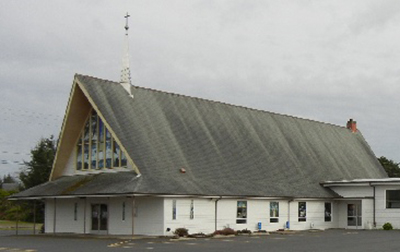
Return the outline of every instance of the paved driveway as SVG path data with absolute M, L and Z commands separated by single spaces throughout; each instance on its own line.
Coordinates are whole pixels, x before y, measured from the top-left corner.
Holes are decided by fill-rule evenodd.
M 371 231 L 330 230 L 326 231 L 311 232 L 306 231 L 283 235 L 279 234 L 272 234 L 268 236 L 247 236 L 215 238 L 208 239 L 204 238 L 191 240 L 175 241 L 165 238 L 151 238 L 129 239 L 81 237 L 69 236 L 29 236 L 25 235 L 19 236 L 11 235 L 4 232 L 0 232 L 0 251 L 28 252 L 41 251 L 47 252 L 80 251 L 94 251 L 98 252 L 107 251 L 148 251 L 150 250 L 167 252 L 188 251 L 227 251 L 231 252 L 254 251 L 266 251 L 270 252 L 277 251 L 281 252 L 288 251 L 305 251 L 309 252 L 316 251 L 326 252 L 337 251 L 361 252 L 374 251 L 400 251 L 400 231 L 381 231 L 383 230 Z

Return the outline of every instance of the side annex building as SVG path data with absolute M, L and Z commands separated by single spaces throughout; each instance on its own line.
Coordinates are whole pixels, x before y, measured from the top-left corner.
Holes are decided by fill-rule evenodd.
M 12 196 L 10 200 L 40 200 L 45 202 L 45 233 L 67 233 L 125 235 L 168 235 L 177 228 L 187 228 L 190 233 L 209 233 L 228 227 L 238 230 L 247 229 L 254 231 L 259 228 L 270 231 L 286 228 L 295 230 L 339 228 L 357 228 L 364 229 L 377 228 L 390 221 L 395 228 L 400 228 L 400 180 L 388 177 L 353 120 L 349 120 L 345 127 L 217 102 L 133 86 L 124 87 L 120 83 L 77 74 L 74 80 L 62 127 L 52 172 L 48 182 Z

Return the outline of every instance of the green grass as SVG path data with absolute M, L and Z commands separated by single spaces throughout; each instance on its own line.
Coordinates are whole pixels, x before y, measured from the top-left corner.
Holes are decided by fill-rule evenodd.
M 16 227 L 16 221 L 0 220 L 0 230 L 15 229 Z M 23 229 L 33 229 L 34 223 L 24 222 L 18 222 L 18 228 L 22 230 Z M 41 228 L 42 224 L 43 223 L 36 223 L 36 230 L 38 230 Z

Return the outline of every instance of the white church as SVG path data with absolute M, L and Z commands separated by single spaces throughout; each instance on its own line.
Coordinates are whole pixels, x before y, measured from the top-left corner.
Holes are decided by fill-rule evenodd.
M 149 89 L 131 85 L 128 55 L 127 51 L 121 82 L 115 82 L 84 75 L 75 75 L 62 127 L 52 172 L 48 182 L 12 196 L 11 200 L 39 200 L 45 202 L 45 233 L 107 234 L 112 235 L 168 235 L 177 228 L 187 228 L 190 233 L 210 233 L 224 228 L 274 231 L 280 229 L 300 230 L 337 228 L 360 229 L 381 228 L 384 223 L 389 222 L 396 228 L 400 228 L 400 179 L 389 178 L 353 120 L 342 126 L 176 94 Z M 128 24 L 126 24 L 126 39 L 128 39 Z

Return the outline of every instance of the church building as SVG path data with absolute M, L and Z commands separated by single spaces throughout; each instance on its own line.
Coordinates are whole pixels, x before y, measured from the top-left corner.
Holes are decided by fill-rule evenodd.
M 60 135 L 52 172 L 48 182 L 12 196 L 11 200 L 40 200 L 45 202 L 45 233 L 64 233 L 130 235 L 168 235 L 177 228 L 187 228 L 190 233 L 209 233 L 228 227 L 237 230 L 247 229 L 253 231 L 260 229 L 270 231 L 281 229 L 300 230 L 338 228 L 377 228 L 390 221 L 395 228 L 400 228 L 400 180 L 389 178 L 353 120 L 349 120 L 345 126 L 341 126 L 213 101 L 139 87 L 130 85 L 129 60 L 126 60 L 120 83 L 83 75 L 75 74 Z

